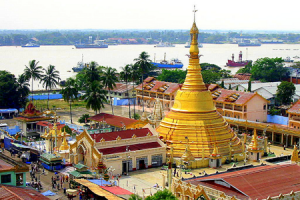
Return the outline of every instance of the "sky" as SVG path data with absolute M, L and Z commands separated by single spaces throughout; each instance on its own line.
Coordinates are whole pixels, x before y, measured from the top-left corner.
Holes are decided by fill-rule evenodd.
M 198 11 L 196 14 L 196 22 L 199 29 L 218 30 L 291 30 L 296 31 L 300 30 L 299 21 L 299 11 L 300 1 L 296 0 L 275 1 L 267 0 L 252 0 L 250 1 L 240 0 L 171 0 L 73 0 L 0 0 L 0 29 L 8 29 L 12 30 L 19 29 L 114 29 L 183 29 L 185 30 L 190 29 L 193 21 L 193 10 L 195 4 Z

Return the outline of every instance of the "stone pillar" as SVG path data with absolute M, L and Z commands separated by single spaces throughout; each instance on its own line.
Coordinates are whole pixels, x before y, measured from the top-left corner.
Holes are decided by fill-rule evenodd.
M 291 135 L 291 141 L 290 145 L 293 146 L 293 135 Z
M 162 176 L 162 188 L 164 191 L 165 187 L 165 183 L 166 183 L 165 179 L 165 175 L 163 173 Z
M 274 142 L 274 132 L 272 130 L 272 136 L 271 141 Z
M 286 147 L 288 147 L 288 134 L 286 134 Z
M 281 137 L 281 144 L 283 144 L 284 138 L 284 134 L 282 134 Z

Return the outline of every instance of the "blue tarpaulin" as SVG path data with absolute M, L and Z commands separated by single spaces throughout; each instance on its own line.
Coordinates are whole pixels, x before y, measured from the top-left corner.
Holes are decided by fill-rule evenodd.
M 14 113 L 12 112 L 17 113 L 18 113 L 18 110 L 13 108 L 8 108 L 10 109 L 0 109 L 0 113 Z
M 89 179 L 89 181 L 100 186 L 109 185 L 111 185 L 111 183 L 107 181 L 106 182 L 103 178 L 102 180 L 96 179 Z
M 53 196 L 57 194 L 49 190 L 43 193 L 41 193 L 42 195 L 47 196 Z

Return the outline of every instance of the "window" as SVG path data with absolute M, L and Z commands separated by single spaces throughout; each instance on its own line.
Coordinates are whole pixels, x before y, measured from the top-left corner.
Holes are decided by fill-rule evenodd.
M 126 98 L 128 95 L 128 93 L 125 93 Z
M 263 107 L 264 110 L 266 110 L 266 103 Z
M 11 181 L 11 175 L 9 174 L 5 175 L 2 175 L 1 177 L 1 181 L 2 185 L 4 183 L 10 183 Z
M 119 92 L 119 96 L 122 96 L 121 92 L 120 94 Z

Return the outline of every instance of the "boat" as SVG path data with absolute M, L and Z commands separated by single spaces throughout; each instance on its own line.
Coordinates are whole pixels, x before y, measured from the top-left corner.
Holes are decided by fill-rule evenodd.
M 83 54 L 82 57 L 82 61 L 80 61 L 78 62 L 76 67 L 74 67 L 71 69 L 75 72 L 79 72 L 83 70 L 83 69 L 87 67 L 87 66 L 88 65 L 84 64 L 83 59 Z
M 155 46 L 153 47 L 175 47 L 175 45 L 171 43 L 167 42 L 165 42 L 163 43 L 162 41 L 160 42 Z
M 250 46 L 261 46 L 261 43 L 257 41 L 249 40 L 242 40 L 242 42 L 239 42 L 238 45 L 239 47 Z
M 75 44 L 75 46 L 77 49 L 86 48 L 108 48 L 108 46 L 105 42 L 104 40 L 100 40 L 99 41 L 98 36 L 96 40 L 95 39 L 93 44 L 92 42 L 91 44 L 91 35 L 89 40 L 90 42 L 89 44 L 81 44 L 81 40 L 79 44 Z
M 25 45 L 21 46 L 22 47 L 40 47 L 40 45 L 39 44 L 35 44 L 35 43 L 30 42 Z
M 264 44 L 283 44 L 283 40 L 261 40 L 261 43 Z
M 170 62 L 166 60 L 166 52 L 164 55 L 164 60 L 163 60 L 159 62 L 155 62 L 155 60 L 154 58 L 154 62 L 152 62 L 153 65 L 158 68 L 166 68 L 168 69 L 181 68 L 183 67 L 183 63 L 178 59 L 171 59 Z
M 297 59 L 299 59 L 300 57 L 299 56 L 295 56 L 292 58 Z
M 293 60 L 292 60 L 289 56 L 285 58 L 284 61 L 285 62 L 291 62 L 291 63 L 295 61 Z
M 242 51 L 240 51 L 239 55 L 239 59 L 236 63 L 234 60 L 234 54 L 232 54 L 232 60 L 228 60 L 228 63 L 227 61 L 226 66 L 235 67 L 243 67 L 247 65 L 250 61 L 251 60 L 247 60 L 243 61 L 242 58 Z
M 191 43 L 187 42 L 186 41 L 185 48 L 190 48 L 190 44 Z M 203 45 L 199 43 L 198 46 L 200 48 L 204 47 L 203 46 Z

